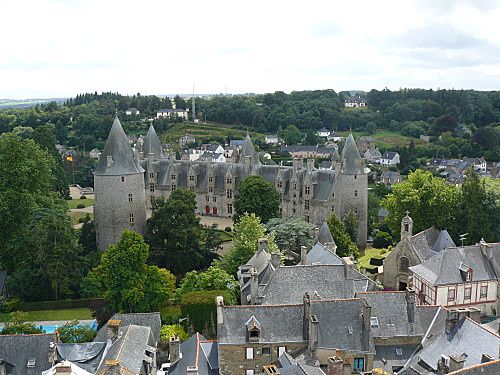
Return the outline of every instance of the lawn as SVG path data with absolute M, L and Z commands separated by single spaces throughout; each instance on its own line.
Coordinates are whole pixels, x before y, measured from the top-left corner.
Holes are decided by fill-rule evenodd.
M 247 133 L 246 131 L 238 129 L 231 125 L 216 123 L 203 123 L 184 122 L 176 124 L 167 130 L 161 135 L 162 141 L 175 145 L 177 145 L 180 137 L 187 133 L 192 134 L 197 139 L 195 140 L 203 143 L 215 138 L 222 138 L 225 140 L 230 133 L 235 139 L 243 139 Z M 252 139 L 264 139 L 264 134 L 253 132 L 248 132 Z
M 370 265 L 370 260 L 375 257 L 378 258 L 384 258 L 390 253 L 388 249 L 382 249 L 370 248 L 365 251 L 363 255 L 358 260 L 358 268 L 373 269 L 377 267 L 371 264 Z
M 378 147 L 383 147 L 388 148 L 396 146 L 405 146 L 409 145 L 412 140 L 417 145 L 424 145 L 427 143 L 422 140 L 401 135 L 400 133 L 394 131 L 383 129 L 378 129 L 373 136 Z M 355 139 L 359 139 L 359 137 L 366 134 L 358 131 L 354 131 L 353 134 Z M 338 135 L 346 137 L 349 133 L 349 131 L 338 132 Z
M 93 319 L 90 309 L 86 308 L 77 308 L 75 309 L 47 310 L 32 311 L 26 312 L 28 321 L 42 321 L 65 320 L 88 320 Z M 0 322 L 5 322 L 10 321 L 10 317 L 9 313 L 0 313 Z
M 82 204 L 86 207 L 88 207 L 94 205 L 94 200 L 92 199 L 87 199 L 89 198 L 85 199 L 79 199 L 67 200 L 67 205 L 69 210 L 74 209 L 76 209 L 78 205 Z
M 68 212 L 68 214 L 70 217 L 73 225 L 75 225 L 79 223 L 80 218 L 85 218 L 87 214 L 91 216 L 90 217 L 92 220 L 94 216 L 93 213 L 77 212 L 71 211 L 73 212 Z

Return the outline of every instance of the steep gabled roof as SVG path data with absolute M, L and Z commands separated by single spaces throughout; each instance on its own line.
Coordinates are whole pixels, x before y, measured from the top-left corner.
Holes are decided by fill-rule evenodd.
M 162 151 L 161 142 L 152 124 L 151 125 L 144 139 L 143 148 L 143 152 L 144 158 L 148 158 L 150 153 L 154 154 L 155 158 L 160 158 L 162 155 Z
M 196 333 L 187 340 L 182 343 L 180 347 L 181 358 L 169 368 L 168 373 L 170 375 L 186 375 L 188 367 L 197 367 L 199 375 L 214 375 L 219 374 L 218 355 L 218 346 L 216 341 L 208 341 L 200 333 Z
M 362 174 L 366 173 L 364 161 L 362 159 L 360 155 L 352 134 L 351 132 L 347 138 L 347 139 L 342 152 L 341 161 L 341 169 L 342 173 L 347 174 Z
M 144 169 L 137 163 L 131 146 L 118 118 L 116 116 L 111 129 L 106 144 L 94 173 L 96 175 L 128 175 L 132 174 L 143 173 Z M 110 163 L 108 163 L 108 158 L 111 158 Z
M 308 253 L 306 257 L 306 264 L 322 264 L 341 265 L 343 264 L 342 259 L 335 254 L 327 248 L 322 244 L 318 242 L 313 247 Z
M 66 360 L 75 364 L 79 367 L 91 373 L 95 373 L 100 363 L 105 351 L 107 345 L 106 342 L 87 342 L 85 343 L 58 343 L 56 347 L 58 360 Z
M 244 163 L 246 157 L 249 157 L 252 165 L 255 164 L 260 164 L 260 160 L 256 151 L 249 135 L 248 134 L 243 142 L 241 151 L 239 157 L 239 161 L 240 163 Z
M 159 312 L 154 312 L 150 313 L 136 313 L 114 314 L 112 320 L 121 320 L 121 327 L 126 326 L 131 324 L 141 326 L 149 327 L 154 338 L 156 342 L 160 342 L 160 335 L 161 321 Z M 107 342 L 107 322 L 98 332 L 93 342 Z
M 326 220 L 322 225 L 318 234 L 317 242 L 318 242 L 324 245 L 328 243 L 334 243 L 334 240 L 327 223 L 326 224 Z

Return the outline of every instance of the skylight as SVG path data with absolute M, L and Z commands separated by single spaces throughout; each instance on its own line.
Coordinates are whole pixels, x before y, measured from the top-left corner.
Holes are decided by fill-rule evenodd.
M 27 367 L 31 368 L 35 367 L 36 359 L 37 358 L 28 358 Z
M 371 327 L 378 327 L 379 323 L 378 318 L 376 317 L 371 317 L 370 322 L 371 320 Z
M 401 348 L 397 348 L 395 349 L 396 355 L 401 356 L 402 356 L 402 350 Z

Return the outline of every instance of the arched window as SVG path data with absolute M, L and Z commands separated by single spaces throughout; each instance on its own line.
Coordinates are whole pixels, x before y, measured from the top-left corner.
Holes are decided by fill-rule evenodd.
M 409 265 L 409 259 L 406 257 L 404 256 L 400 258 L 400 268 L 399 266 L 400 271 L 408 271 Z

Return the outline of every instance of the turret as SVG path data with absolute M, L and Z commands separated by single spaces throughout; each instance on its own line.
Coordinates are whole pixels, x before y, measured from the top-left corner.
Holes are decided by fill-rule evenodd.
M 247 163 L 252 165 L 256 165 L 260 164 L 260 160 L 258 155 L 251 140 L 249 135 L 247 133 L 247 135 L 243 143 L 242 148 L 239 155 L 239 162 L 242 163 Z
M 146 222 L 146 210 L 144 176 L 144 170 L 138 163 L 124 131 L 117 116 L 111 128 L 106 144 L 94 173 L 94 181 L 95 201 L 94 212 L 96 231 L 96 237 L 99 250 L 104 250 L 111 244 L 118 242 L 124 229 L 129 229 L 144 235 Z
M 151 159 L 156 160 L 163 156 L 161 142 L 152 124 L 151 125 L 144 140 L 143 147 L 143 155 L 145 159 Z
M 413 228 L 413 221 L 411 217 L 409 215 L 409 211 L 406 211 L 406 215 L 403 218 L 401 222 L 401 239 L 412 236 Z

